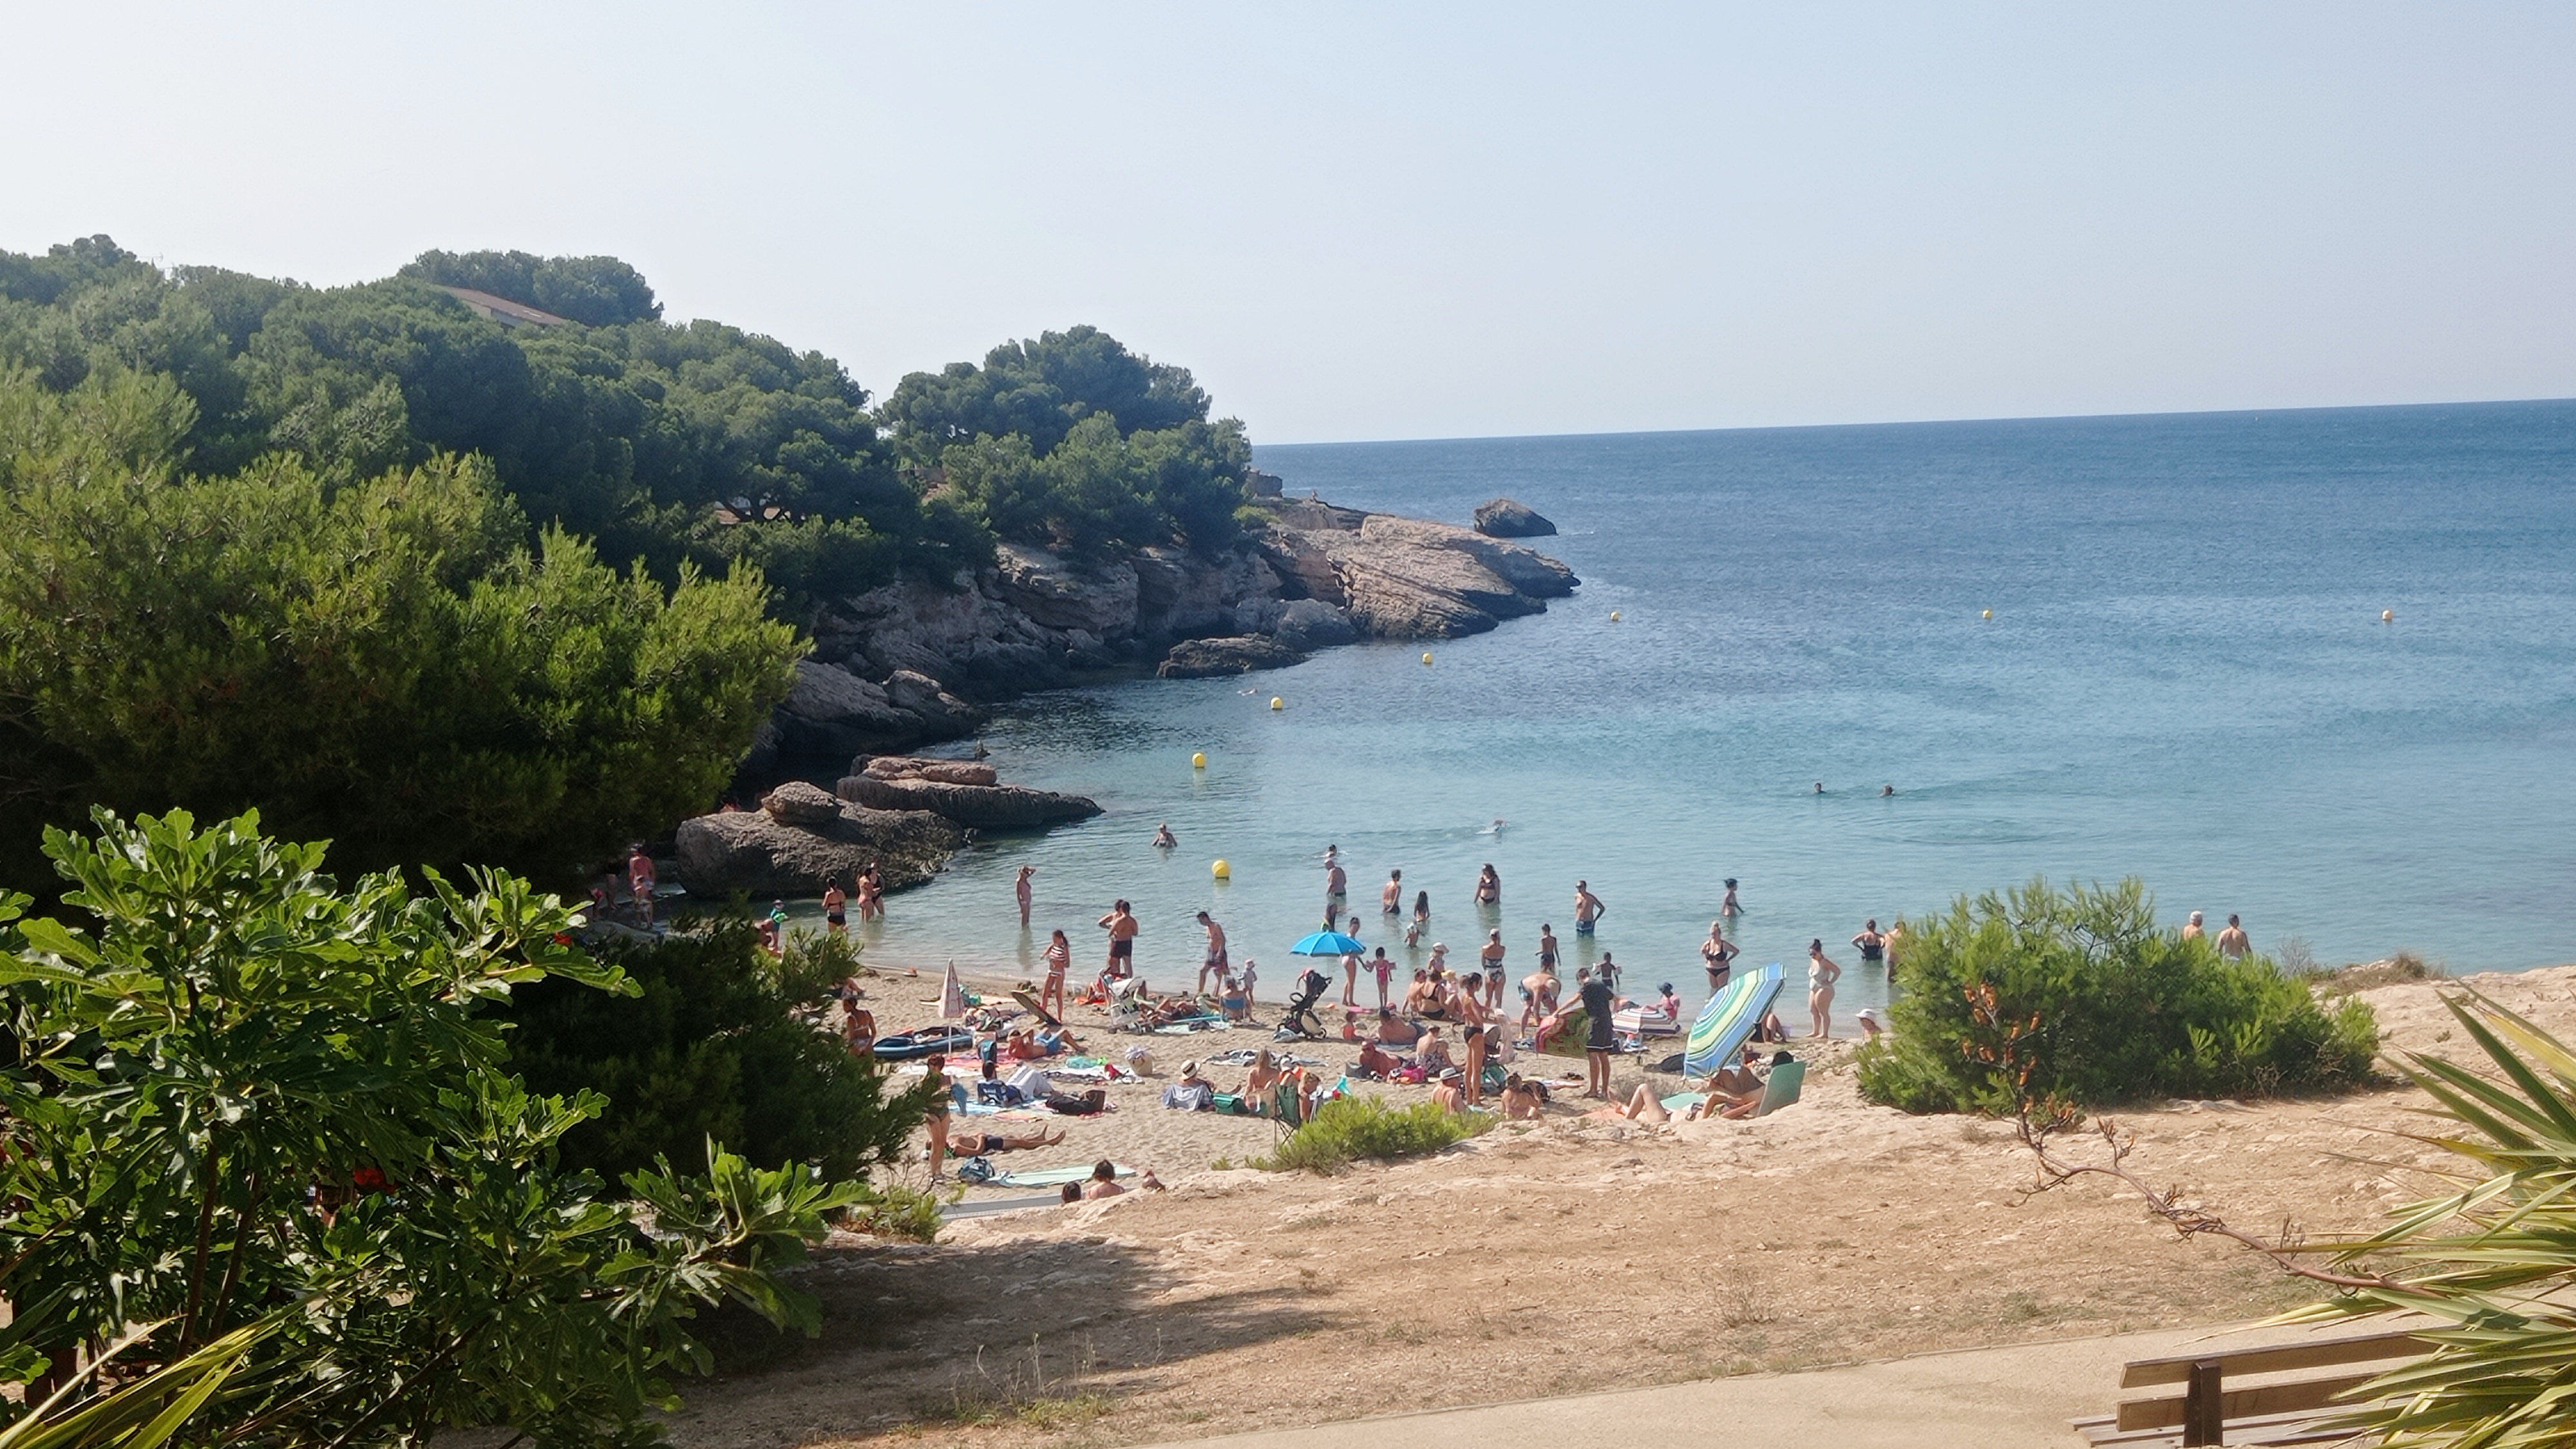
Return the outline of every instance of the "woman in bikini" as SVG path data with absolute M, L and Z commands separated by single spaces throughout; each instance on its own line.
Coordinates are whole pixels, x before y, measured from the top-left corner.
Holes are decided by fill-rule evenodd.
M 1064 987 L 1071 960 L 1069 941 L 1062 929 L 1053 930 L 1044 954 L 1047 971 L 1040 999 L 1041 1008 L 1060 1021 L 1065 1015 Z
M 1475 904 L 1486 907 L 1499 906 L 1501 891 L 1499 876 L 1495 867 L 1489 862 L 1482 867 L 1474 893 Z

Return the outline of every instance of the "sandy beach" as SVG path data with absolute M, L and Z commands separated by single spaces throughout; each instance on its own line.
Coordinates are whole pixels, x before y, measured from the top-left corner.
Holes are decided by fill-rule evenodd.
M 2030 1197 L 2031 1164 L 2004 1124 L 1951 1116 L 1910 1117 L 1859 1100 L 1844 1040 L 1815 1049 L 1803 1100 L 1765 1119 L 1645 1126 L 1586 1118 L 1570 1105 L 1533 1124 L 1509 1124 L 1429 1159 L 1318 1176 L 1208 1167 L 1264 1151 L 1277 1135 L 1267 1122 L 1159 1109 L 1160 1081 L 1110 1088 L 1117 1111 L 1073 1121 L 1063 1148 L 1020 1154 L 1041 1165 L 1108 1158 L 1157 1169 L 1170 1191 L 952 1221 L 935 1247 L 838 1239 L 804 1275 L 829 1305 L 823 1339 L 781 1346 L 760 1367 L 696 1389 L 672 1428 L 684 1446 L 782 1446 L 905 1437 L 1007 1444 L 1140 1442 L 1462 1404 L 2116 1331 L 2242 1322 L 2306 1300 L 2308 1292 L 2230 1244 L 2178 1240 L 2125 1193 L 2096 1183 Z M 2398 1136 L 2421 1095 L 2386 1085 L 2343 1098 L 2265 1102 L 2166 1102 L 2119 1114 L 2143 1174 L 2246 1224 L 2318 1234 L 2373 1228 L 2387 1207 L 2423 1194 L 2434 1153 Z M 2439 989 L 2467 984 L 2559 1032 L 2576 1033 L 2576 967 L 2368 988 L 2391 1051 L 2459 1051 Z M 928 977 L 874 983 L 879 1012 L 937 989 Z M 1192 1051 L 1266 1041 L 1267 1034 L 1236 1030 L 1184 1039 Z M 1339 1063 L 1336 1042 L 1304 1053 Z M 1402 1102 L 1421 1088 L 1373 1087 Z

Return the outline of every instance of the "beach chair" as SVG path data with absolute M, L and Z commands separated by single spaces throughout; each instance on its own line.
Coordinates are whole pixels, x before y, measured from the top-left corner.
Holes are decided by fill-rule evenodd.
M 1754 1113 L 1756 1117 L 1767 1115 L 1778 1109 L 1797 1102 L 1802 1091 L 1805 1062 L 1792 1060 L 1773 1067 L 1765 1081 L 1763 1096 Z
M 1293 1074 L 1284 1078 L 1271 1090 L 1269 1116 L 1278 1129 L 1278 1136 L 1282 1140 L 1304 1123 L 1304 1106 L 1302 1096 L 1298 1090 L 1298 1078 Z

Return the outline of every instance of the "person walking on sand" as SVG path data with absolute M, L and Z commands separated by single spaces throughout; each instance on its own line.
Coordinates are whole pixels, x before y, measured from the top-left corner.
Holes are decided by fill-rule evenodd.
M 1830 1014 L 1836 984 L 1843 970 L 1824 954 L 1820 938 L 1811 941 L 1809 1000 L 1814 1038 L 1830 1039 Z
M 1869 918 L 1862 932 L 1852 937 L 1852 944 L 1858 949 L 1863 967 L 1876 967 L 1883 961 L 1887 940 L 1886 936 L 1879 931 L 1875 919 Z
M 1587 1097 L 1606 1101 L 1609 1097 L 1611 1054 L 1614 1042 L 1613 1011 L 1614 992 L 1610 984 L 1579 972 L 1581 1001 L 1586 1014 Z
M 1401 910 L 1401 869 L 1392 869 L 1390 875 L 1381 893 L 1382 915 L 1398 915 Z
M 1109 932 L 1108 960 L 1104 976 L 1110 979 L 1125 979 L 1133 976 L 1133 956 L 1135 940 L 1140 927 L 1127 899 L 1119 899 L 1114 904 L 1112 912 L 1100 918 L 1097 924 Z
M 1342 954 L 1341 964 L 1345 974 L 1345 986 L 1342 1003 L 1346 1010 L 1357 1009 L 1356 994 L 1357 982 L 1361 959 L 1357 951 L 1349 951 Z
M 2217 936 L 2216 947 L 2221 954 L 2231 960 L 2244 960 L 2251 952 L 2249 935 L 2242 929 L 2238 916 L 2232 913 L 2228 916 L 2227 925 Z
M 1207 977 L 1212 971 L 1222 980 L 1229 968 L 1225 930 L 1203 909 L 1196 914 L 1195 920 L 1206 930 L 1206 948 L 1197 983 L 1197 994 L 1205 994 Z
M 2203 912 L 2194 911 L 2189 914 L 2187 922 L 2180 934 L 2181 939 L 2186 940 L 2201 938 L 2205 934 L 2203 924 Z
M 846 897 L 836 878 L 828 883 L 822 902 L 828 933 L 832 935 L 847 935 Z
M 1723 938 L 1723 918 L 1712 922 L 1708 938 L 1700 947 L 1711 993 L 1716 993 L 1727 985 L 1731 976 L 1731 961 L 1740 949 Z
M 1594 933 L 1599 918 L 1606 913 L 1606 905 L 1589 890 L 1587 881 L 1578 880 L 1574 906 L 1577 935 L 1590 935 Z
M 1033 902 L 1032 878 L 1036 867 L 1022 864 L 1018 869 L 1014 890 L 1022 928 L 1026 929 L 1030 924 Z
M 1723 882 L 1724 892 L 1719 914 L 1722 919 L 1731 919 L 1739 917 L 1743 914 L 1743 909 L 1739 901 L 1737 891 L 1738 883 L 1735 878 L 1725 878 Z
M 1052 931 L 1050 942 L 1044 952 L 1046 975 L 1040 999 L 1042 1008 L 1061 1022 L 1066 1014 L 1064 988 L 1071 961 L 1069 941 L 1062 929 Z

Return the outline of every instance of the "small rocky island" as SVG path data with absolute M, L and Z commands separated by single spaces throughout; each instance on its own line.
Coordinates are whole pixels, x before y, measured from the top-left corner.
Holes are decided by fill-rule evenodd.
M 1477 510 L 1481 530 L 1338 507 L 1317 499 L 1258 498 L 1266 521 L 1237 547 L 1212 555 L 1155 547 L 1090 561 L 1019 545 L 1000 545 L 992 565 L 937 582 L 908 579 L 820 606 L 814 655 L 798 664 L 794 690 L 763 730 L 741 772 L 747 795 L 772 782 L 757 808 L 688 819 L 676 834 L 677 874 L 694 894 L 811 895 L 877 861 L 890 888 L 923 882 L 978 831 L 1035 829 L 1100 813 L 1092 800 L 1001 784 L 989 765 L 914 757 L 905 751 L 970 735 L 985 722 L 984 706 L 1022 693 L 1147 669 L 1174 678 L 1235 674 L 1298 663 L 1317 649 L 1364 640 L 1425 640 L 1477 634 L 1571 594 L 1580 581 L 1559 561 L 1490 535 L 1499 526 L 1552 533 L 1553 525 L 1506 499 Z

